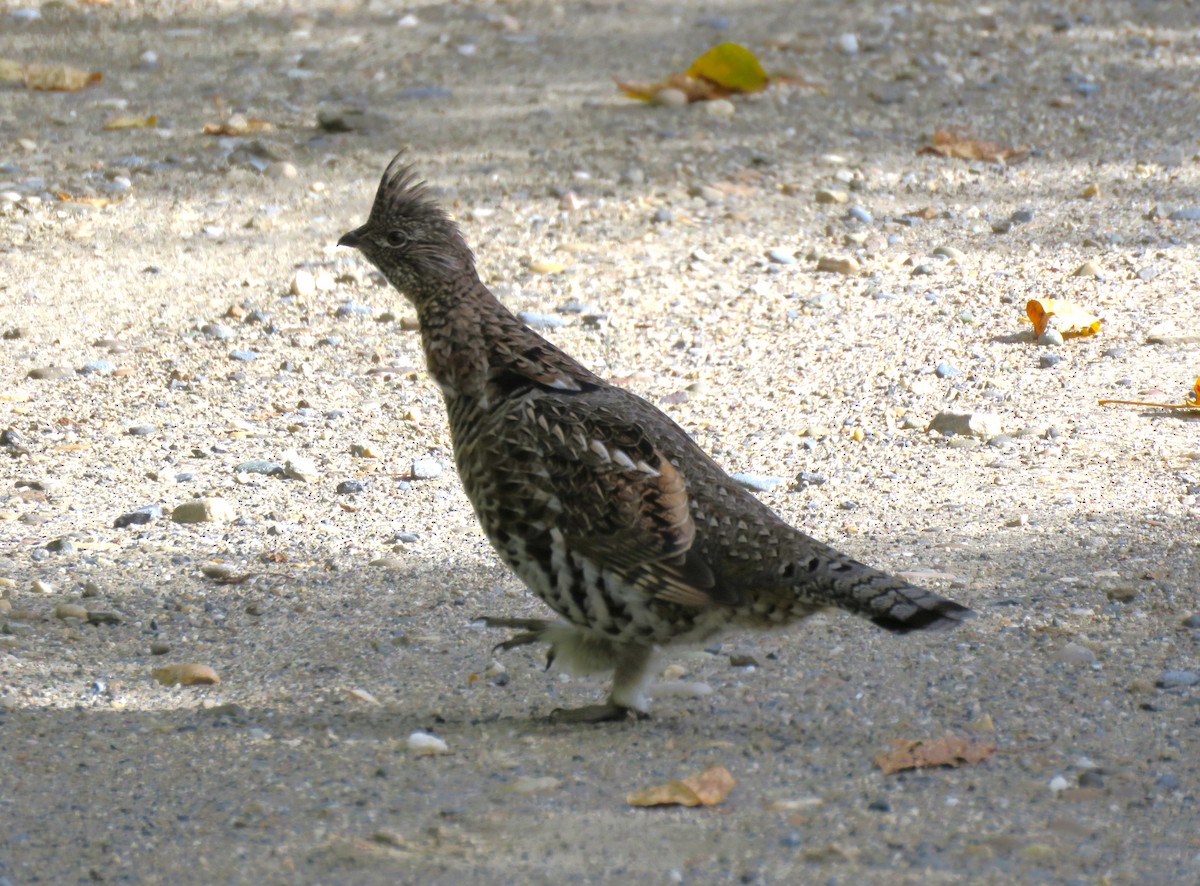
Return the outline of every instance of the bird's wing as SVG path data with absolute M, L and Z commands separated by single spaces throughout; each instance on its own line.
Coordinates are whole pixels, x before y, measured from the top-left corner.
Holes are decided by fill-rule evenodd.
M 523 428 L 525 446 L 537 453 L 536 463 L 527 467 L 538 474 L 542 485 L 559 502 L 556 523 L 569 549 L 622 576 L 630 585 L 655 598 L 698 608 L 729 603 L 711 567 L 696 545 L 697 527 L 693 520 L 686 480 L 677 468 L 636 423 L 615 410 L 594 387 L 577 392 L 536 390 L 519 399 L 508 419 Z

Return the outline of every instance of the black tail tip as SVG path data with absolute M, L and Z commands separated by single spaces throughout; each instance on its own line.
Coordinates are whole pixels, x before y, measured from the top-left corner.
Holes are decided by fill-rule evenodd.
M 893 633 L 902 634 L 920 630 L 935 631 L 942 631 L 954 629 L 964 621 L 974 617 L 975 611 L 947 599 L 938 599 L 937 601 L 920 606 L 914 605 L 910 607 L 894 606 L 888 613 L 870 618 L 873 623 Z

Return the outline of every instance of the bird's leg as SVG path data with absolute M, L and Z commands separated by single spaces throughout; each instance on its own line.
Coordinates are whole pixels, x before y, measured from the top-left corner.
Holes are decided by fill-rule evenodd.
M 639 645 L 609 643 L 608 648 L 614 667 L 613 685 L 607 703 L 571 709 L 556 709 L 550 717 L 558 722 L 587 723 L 625 720 L 632 713 L 638 720 L 650 718 L 647 711 L 648 701 L 644 692 L 647 683 L 649 666 L 653 656 L 653 647 Z

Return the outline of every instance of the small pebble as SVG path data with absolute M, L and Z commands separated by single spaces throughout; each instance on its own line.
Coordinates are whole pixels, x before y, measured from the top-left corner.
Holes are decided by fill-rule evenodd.
M 407 747 L 409 751 L 418 756 L 444 755 L 451 753 L 445 741 L 433 735 L 418 730 L 407 737 Z
M 857 53 L 859 49 L 859 45 L 857 37 L 854 33 L 843 33 L 836 38 L 836 46 L 839 52 L 846 55 L 853 55 Z
M 118 516 L 113 523 L 113 527 L 118 529 L 147 524 L 161 517 L 163 513 L 162 507 L 158 505 L 148 505 Z
M 836 273 L 846 275 L 855 275 L 860 269 L 860 264 L 854 257 L 848 257 L 823 256 L 818 260 L 817 271 L 822 272 Z
M 75 374 L 68 367 L 49 366 L 51 367 L 41 367 L 33 369 L 28 372 L 28 378 L 35 380 L 60 380 L 70 378 Z
M 129 436 L 149 436 L 157 432 L 158 429 L 156 425 L 149 424 L 147 425 L 137 425 L 129 427 L 126 432 Z
M 745 488 L 757 492 L 768 492 L 786 483 L 786 478 L 750 473 L 739 472 L 731 475 L 733 480 Z
M 1200 206 L 1193 206 L 1179 209 L 1172 211 L 1167 218 L 1172 221 L 1200 221 Z
M 866 209 L 862 206 L 854 205 L 848 209 L 847 214 L 849 217 L 863 224 L 869 224 L 873 223 L 874 219 L 873 215 Z
M 111 375 L 115 369 L 114 363 L 105 359 L 96 359 L 86 363 L 77 371 L 82 375 Z
M 1160 274 L 1158 266 L 1152 264 L 1140 268 L 1136 273 L 1136 275 L 1141 281 L 1148 282 L 1153 280 Z
M 965 254 L 960 250 L 954 247 L 942 245 L 934 248 L 930 255 L 944 257 L 951 263 L 960 264 L 964 260 Z
M 727 99 L 715 99 L 704 103 L 704 110 L 707 115 L 711 117 L 725 118 L 734 115 L 736 111 L 735 105 Z
M 335 318 L 342 319 L 358 316 L 373 316 L 376 312 L 375 308 L 369 305 L 358 304 L 351 302 L 344 302 L 338 306 L 334 313 Z
M 236 518 L 236 513 L 231 503 L 221 497 L 208 497 L 189 500 L 175 507 L 172 513 L 172 522 L 185 524 L 228 521 Z
M 1070 787 L 1070 782 L 1064 777 L 1058 774 L 1049 781 L 1049 789 L 1056 795 L 1066 790 Z
M 1157 688 L 1172 688 L 1189 687 L 1200 683 L 1200 674 L 1193 671 L 1183 670 L 1165 670 L 1156 681 Z
M 689 102 L 687 94 L 680 89 L 670 88 L 659 90 L 652 98 L 651 104 L 657 106 L 671 108 L 677 108 L 686 106 Z
M 336 488 L 337 494 L 355 494 L 362 493 L 365 488 L 362 482 L 355 480 L 347 480 L 339 483 Z
M 270 476 L 279 476 L 284 474 L 285 470 L 284 465 L 278 462 L 266 460 L 252 460 L 240 463 L 234 467 L 234 473 L 243 473 L 258 474 Z
M 1058 329 L 1050 328 L 1037 338 L 1037 342 L 1044 346 L 1060 346 L 1064 344 L 1064 337 Z
M 54 617 L 64 620 L 70 618 L 78 619 L 82 621 L 87 619 L 88 612 L 87 608 L 78 604 L 66 603 L 62 603 L 54 608 Z
M 534 329 L 541 329 L 556 328 L 564 326 L 565 322 L 563 318 L 554 314 L 543 313 L 527 311 L 521 311 L 517 313 L 517 317 L 528 326 Z
M 772 248 L 765 253 L 770 261 L 778 264 L 787 265 L 794 264 L 796 260 L 794 253 L 790 251 L 780 248 Z
M 283 475 L 288 478 L 307 482 L 314 482 L 321 477 L 321 472 L 314 460 L 294 452 L 285 454 L 283 470 Z
M 937 366 L 936 371 L 937 376 L 943 379 L 961 376 L 963 372 L 949 363 L 943 362 Z
M 942 411 L 929 424 L 927 430 L 937 431 L 945 436 L 961 435 L 989 439 L 1001 433 L 1001 419 L 999 415 L 984 412 L 966 413 Z
M 1183 627 L 1191 629 L 1200 629 L 1200 613 L 1194 613 L 1183 620 L 1181 623 Z
M 187 685 L 215 685 L 221 682 L 217 673 L 209 666 L 197 663 L 182 663 L 155 668 L 152 672 L 152 677 L 163 686 Z
M 441 476 L 444 469 L 440 462 L 432 458 L 423 457 L 414 459 L 412 463 L 411 472 L 411 478 L 419 480 L 435 479 Z
M 207 337 L 220 341 L 227 341 L 235 337 L 235 333 L 233 329 L 225 324 L 217 322 L 205 323 L 201 328 L 201 333 Z
M 1061 355 L 1053 353 L 1045 353 L 1039 356 L 1039 364 L 1040 368 L 1052 368 L 1062 362 L 1063 358 Z
M 258 359 L 259 355 L 256 351 L 248 349 L 235 349 L 229 353 L 229 359 L 240 362 L 251 362 Z
M 819 204 L 844 204 L 848 203 L 849 197 L 846 191 L 831 189 L 818 189 L 815 194 L 815 202 Z
M 1093 666 L 1099 663 L 1095 653 L 1086 647 L 1078 644 L 1071 643 L 1053 652 L 1051 657 L 1056 661 L 1068 664 Z
M 314 275 L 309 271 L 305 269 L 300 269 L 295 273 L 290 284 L 289 290 L 291 294 L 300 297 L 310 297 L 316 294 L 317 289 Z

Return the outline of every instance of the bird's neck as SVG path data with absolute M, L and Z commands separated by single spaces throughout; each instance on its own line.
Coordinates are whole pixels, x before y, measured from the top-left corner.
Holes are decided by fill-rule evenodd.
M 524 379 L 550 389 L 578 390 L 580 385 L 599 381 L 598 377 L 526 326 L 498 301 L 482 282 L 475 281 L 451 298 L 431 299 L 417 306 L 428 370 L 448 401 L 464 397 L 485 407 L 497 393 L 497 385 L 511 384 L 514 379 Z

